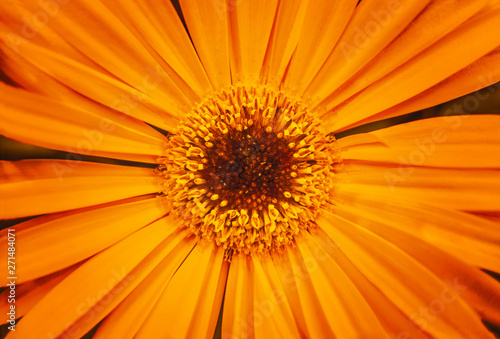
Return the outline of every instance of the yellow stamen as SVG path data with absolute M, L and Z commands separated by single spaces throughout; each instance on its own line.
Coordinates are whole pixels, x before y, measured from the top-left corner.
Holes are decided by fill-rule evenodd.
M 227 250 L 226 259 L 237 253 L 251 254 L 278 251 L 291 244 L 303 233 L 315 227 L 314 220 L 333 187 L 334 165 L 338 161 L 332 137 L 328 137 L 320 130 L 320 123 L 299 100 L 295 100 L 281 92 L 263 86 L 255 87 L 234 86 L 217 94 L 211 94 L 188 114 L 186 119 L 169 138 L 165 156 L 159 169 L 164 181 L 164 193 L 172 200 L 175 214 L 183 220 L 200 241 L 211 241 Z

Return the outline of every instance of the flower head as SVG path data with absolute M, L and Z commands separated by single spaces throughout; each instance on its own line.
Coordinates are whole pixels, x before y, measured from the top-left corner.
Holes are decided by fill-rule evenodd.
M 19 2 L 8 0 L 1 3 L 0 33 L 1 66 L 9 81 L 0 84 L 1 133 L 12 140 L 57 151 L 45 159 L 1 160 L 1 215 L 9 225 L 0 234 L 0 252 L 8 261 L 0 304 L 7 315 L 7 338 L 82 338 L 212 338 L 494 338 L 488 328 L 500 325 L 500 286 L 493 272 L 500 272 L 499 182 L 499 115 L 467 115 L 492 96 L 493 85 L 500 80 L 499 2 L 495 0 L 459 1 L 373 1 L 183 0 L 176 2 L 57 0 Z M 397 124 L 388 119 L 432 107 L 474 91 L 468 102 L 450 104 L 439 116 Z M 368 125 L 383 120 L 390 125 Z

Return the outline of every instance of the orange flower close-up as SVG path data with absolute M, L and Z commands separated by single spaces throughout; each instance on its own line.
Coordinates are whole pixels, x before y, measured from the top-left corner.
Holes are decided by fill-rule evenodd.
M 496 0 L 74 0 L 2 0 L 0 4 L 0 282 L 0 339 L 63 338 L 220 338 L 224 339 L 325 338 L 411 339 L 424 338 L 500 338 L 500 1 Z

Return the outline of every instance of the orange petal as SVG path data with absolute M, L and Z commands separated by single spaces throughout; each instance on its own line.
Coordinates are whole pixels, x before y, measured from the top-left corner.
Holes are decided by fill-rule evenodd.
M 326 114 L 324 123 L 329 126 L 329 131 L 335 131 L 367 118 L 402 102 L 426 90 L 473 63 L 499 46 L 499 42 L 496 36 L 489 33 L 496 29 L 500 14 L 500 7 L 480 14 L 467 21 L 458 28 L 388 75 L 370 86 L 344 105 Z M 450 56 L 444 59 L 442 55 Z
M 146 82 L 151 82 L 151 76 L 147 76 L 150 69 L 158 71 L 156 75 L 163 79 L 144 89 L 146 94 L 160 101 L 177 105 L 183 102 L 187 102 L 187 93 L 183 93 L 156 61 L 145 46 L 146 42 L 135 37 L 127 26 L 113 12 L 100 2 L 90 1 L 69 2 L 60 7 L 56 6 L 52 9 L 40 10 L 40 5 L 38 1 L 26 1 L 21 5 L 29 11 L 27 18 L 33 19 L 30 23 L 37 28 L 36 15 L 43 13 L 50 19 L 39 30 L 52 29 L 63 39 L 70 42 L 72 46 L 101 67 L 124 83 L 129 84 L 136 89 L 143 88 Z M 30 52 L 29 56 L 23 52 L 23 48 L 32 44 L 28 42 L 18 47 L 23 55 L 31 60 L 36 56 Z M 43 47 L 49 47 L 53 50 L 57 50 L 58 46 L 51 46 L 45 43 Z M 5 10 L 10 12 L 15 5 L 10 4 Z M 56 65 L 50 65 L 51 69 L 56 71 Z M 85 21 L 85 25 L 80 24 Z
M 64 55 L 28 42 L 20 47 L 22 55 L 31 63 L 70 88 L 114 110 L 121 112 L 126 116 L 130 116 L 167 130 L 174 131 L 178 121 L 184 116 L 187 107 L 191 106 L 188 102 L 174 103 L 166 98 L 159 98 L 152 95 L 148 90 L 156 87 L 166 76 L 160 68 L 145 67 L 141 84 L 135 88 L 103 72 L 82 64 Z
M 346 205 L 357 206 L 362 216 L 367 215 L 373 220 L 376 212 L 380 214 L 377 220 L 397 229 L 415 236 L 443 250 L 465 262 L 475 266 L 489 269 L 493 271 L 500 271 L 500 263 L 497 259 L 500 255 L 500 226 L 491 221 L 467 213 L 441 208 L 426 200 L 418 201 L 405 201 L 395 197 L 378 197 L 367 192 L 362 196 L 356 196 L 349 192 L 345 192 L 338 190 L 336 200 L 341 201 L 342 209 L 347 210 Z
M 472 115 L 470 116 L 446 116 L 420 120 L 394 126 L 363 134 L 357 134 L 340 139 L 336 142 L 341 150 L 341 157 L 345 160 L 398 164 L 402 169 L 410 172 L 412 168 L 423 166 L 461 168 L 500 168 L 500 158 L 492 155 L 500 153 L 500 136 L 496 128 L 500 123 L 500 115 Z
M 76 269 L 77 265 L 74 266 L 44 277 L 24 283 L 16 279 L 16 283 L 15 292 L 15 297 L 10 299 L 10 286 L 0 294 L 0 311 L 7 314 L 10 310 L 10 306 L 15 303 L 16 318 L 20 318 L 27 314 L 38 302 L 67 276 Z
M 163 152 L 163 140 L 143 134 L 129 128 L 127 124 L 122 125 L 105 117 L 51 100 L 35 94 L 19 89 L 0 84 L 0 98 L 3 106 L 0 113 L 3 123 L 1 133 L 10 138 L 39 146 L 58 149 L 72 153 L 78 153 L 99 156 L 105 156 L 113 154 L 122 159 L 155 161 Z
M 470 234 L 470 226 L 463 227 L 464 219 L 468 221 L 473 218 L 456 215 L 452 220 L 448 215 L 455 212 L 441 211 L 422 205 L 418 206 L 418 212 L 413 208 L 416 206 L 394 208 L 394 202 L 370 200 L 366 201 L 361 200 L 360 203 L 338 204 L 332 210 L 335 214 L 354 222 L 375 233 L 402 249 L 430 270 L 442 280 L 459 284 L 461 295 L 484 318 L 500 325 L 500 309 L 496 306 L 500 301 L 500 286 L 494 279 L 477 268 L 464 263 L 473 261 L 478 266 L 485 262 L 496 263 L 495 267 L 496 271 L 500 270 L 498 259 L 500 255 L 500 239 L 498 227 L 488 228 L 485 222 L 481 222 L 472 226 L 480 236 Z M 456 250 L 450 251 L 449 245 L 447 249 L 448 254 L 443 251 L 447 245 L 443 246 L 439 243 L 456 242 Z M 484 252 L 490 258 L 486 261 L 478 260 Z M 450 228 L 454 230 L 454 235 L 445 235 Z M 450 297 L 446 301 L 453 301 L 447 291 L 441 295 Z M 436 234 L 436 230 L 442 229 L 442 234 Z M 467 259 L 470 254 L 474 260 Z M 493 230 L 496 229 L 496 237 Z M 488 265 L 483 267 L 492 268 Z M 434 224 L 431 226 L 420 226 Z
M 273 256 L 273 261 L 282 285 L 286 300 L 289 304 L 300 333 L 304 333 L 304 337 L 318 338 L 322 336 L 334 337 L 332 330 L 328 324 L 326 317 L 322 311 L 322 307 L 318 298 L 314 292 L 306 272 L 304 272 L 301 266 L 297 264 L 295 257 L 299 255 L 294 251 L 289 250 L 282 256 Z
M 305 334 L 298 329 L 290 305 L 286 300 L 286 296 L 273 262 L 270 256 L 266 255 L 262 257 L 253 256 L 252 260 L 255 272 L 254 293 L 255 298 L 254 311 L 254 329 L 256 338 L 273 337 L 271 338 L 279 337 L 294 338 L 303 337 Z
M 365 337 L 372 336 L 378 338 L 387 337 L 387 334 L 382 327 L 373 310 L 369 305 L 358 289 L 345 273 L 334 260 L 329 259 L 324 250 L 314 242 L 312 238 L 309 234 L 305 234 L 305 241 L 297 241 L 298 251 L 302 259 L 300 264 L 301 270 L 306 276 L 301 278 L 310 280 L 311 284 L 310 286 L 311 292 L 316 294 L 321 305 L 321 310 L 325 315 L 329 326 L 335 335 L 340 336 L 353 337 Z M 359 317 L 363 319 L 362 323 L 358 322 Z M 306 310 L 306 312 L 314 312 L 311 310 Z
M 256 83 L 259 79 L 271 33 L 272 28 L 277 9 L 278 0 L 253 0 L 251 1 L 228 1 L 228 7 L 227 11 L 228 19 L 230 51 L 231 72 L 233 84 L 239 81 L 246 83 Z
M 205 246 L 197 245 L 175 273 L 171 279 L 152 310 L 137 334 L 137 338 L 167 337 L 180 338 L 202 338 L 211 337 L 215 331 L 223 296 L 228 266 L 223 260 L 224 250 L 209 244 Z M 188 293 L 179 293 L 184 290 Z M 166 327 L 165 319 L 168 319 Z
M 160 6 L 152 6 L 148 4 L 131 1 L 109 1 L 104 4 L 125 24 L 155 59 L 163 67 L 169 66 L 179 79 L 175 78 L 173 74 L 168 73 L 180 88 L 183 81 L 189 88 L 182 90 L 186 92 L 193 91 L 200 99 L 211 86 L 187 32 L 171 2 L 165 2 Z M 168 65 L 163 66 L 164 62 Z
M 292 338 L 303 337 L 304 332 L 299 330 L 293 317 L 291 308 L 287 301 L 282 285 L 270 256 L 254 257 L 239 255 L 233 257 L 229 271 L 224 304 L 222 324 L 222 338 L 233 336 L 249 338 L 277 337 Z
M 314 251 L 319 258 L 319 262 L 327 266 L 332 258 L 335 262 L 350 279 L 363 296 L 366 301 L 370 306 L 389 335 L 404 337 L 410 335 L 410 338 L 429 338 L 428 334 L 423 331 L 415 324 L 399 309 L 394 305 L 392 301 L 364 276 L 342 251 L 339 246 L 341 244 L 337 244 L 320 228 L 316 228 L 312 236 L 316 243 Z
M 344 83 L 378 54 L 395 38 L 405 29 L 431 0 L 417 1 L 401 0 L 399 1 L 372 1 L 362 2 L 357 6 L 353 15 L 335 48 L 319 71 L 308 89 L 306 95 L 323 99 Z M 348 11 L 346 17 L 351 16 Z
M 402 33 L 374 58 L 360 71 L 321 103 L 327 110 L 332 109 L 363 89 L 380 79 L 418 54 L 436 42 L 478 12 L 486 4 L 488 0 L 469 1 L 465 3 L 461 0 L 452 1 L 433 1 L 408 25 Z M 391 14 L 386 11 L 378 14 L 376 24 L 380 25 L 385 24 L 385 20 L 391 20 Z M 327 94 L 326 87 L 322 90 Z M 335 87 L 340 86 L 339 81 Z M 314 91 L 314 87 L 309 90 Z
M 268 49 L 266 53 L 261 76 L 267 82 L 279 87 L 282 81 L 287 68 L 300 38 L 305 16 L 307 11 L 308 1 L 294 0 L 279 2 L 277 12 L 269 43 Z
M 248 338 L 248 339 L 255 338 L 255 319 L 254 315 L 255 285 L 255 273 L 251 257 L 242 255 L 239 255 L 232 258 L 231 265 L 228 275 L 224 300 L 224 304 L 222 324 L 222 337 L 226 338 L 232 336 Z
M 331 1 L 305 1 L 306 7 L 301 9 L 301 14 L 303 22 L 299 22 L 300 34 L 296 49 L 292 58 L 285 82 L 285 86 L 293 90 L 303 91 L 311 81 L 332 51 L 354 12 L 356 7 L 356 1 Z M 359 7 L 365 7 L 364 3 Z
M 452 109 L 444 111 L 441 115 L 464 114 L 473 113 L 480 103 L 489 99 L 494 95 L 495 89 L 492 85 L 497 84 L 500 80 L 500 48 L 497 48 L 491 52 L 460 71 L 425 91 L 395 106 L 366 119 L 361 123 L 367 123 L 377 120 L 389 118 L 435 106 L 442 103 L 470 93 L 475 92 L 471 98 L 466 101 L 464 105 L 454 105 Z M 485 88 L 489 86 L 493 87 Z
M 306 239 L 299 241 L 297 249 L 289 249 L 286 255 L 281 258 L 273 258 L 284 288 L 287 299 L 301 332 L 306 333 L 304 337 L 332 337 L 344 335 L 348 337 L 360 337 L 368 333 L 376 333 L 376 337 L 382 338 L 386 336 L 371 308 L 367 304 L 357 288 L 332 259 L 327 259 L 328 255 L 312 241 L 310 235 L 304 234 Z M 364 318 L 363 324 L 354 324 L 357 316 Z M 358 315 L 353 317 L 353 312 Z
M 169 237 L 181 225 L 170 218 L 164 218 L 134 233 L 120 242 L 93 257 L 78 268 L 52 290 L 39 302 L 30 311 L 16 326 L 16 331 L 11 333 L 11 338 L 22 338 L 27 339 L 63 335 L 74 337 L 80 337 L 87 332 L 115 308 L 156 266 L 169 252 L 165 248 L 171 246 L 170 250 L 185 238 L 185 233 L 176 233 Z M 46 314 L 51 314 L 55 317 L 50 322 L 46 321 Z
M 493 337 L 482 324 L 478 315 L 462 299 L 456 292 L 449 291 L 455 297 L 452 305 L 444 305 L 444 301 L 438 300 L 443 290 L 450 288 L 436 276 L 422 265 L 396 246 L 368 231 L 334 214 L 324 211 L 317 220 L 318 224 L 336 243 L 345 254 L 375 286 L 392 300 L 396 306 L 404 312 L 418 325 L 425 331 L 435 337 L 466 337 L 475 336 L 487 338 Z
M 469 211 L 495 211 L 500 210 L 500 201 L 497 193 L 500 189 L 499 170 L 461 169 L 455 169 L 435 168 L 400 165 L 385 165 L 362 163 L 351 164 L 344 163 L 342 172 L 337 174 L 336 177 L 339 183 L 332 193 L 335 195 L 337 191 L 373 195 L 381 198 L 397 196 L 399 200 L 410 201 L 430 201 L 437 206 L 445 208 Z
M 122 38 L 115 36 L 122 34 L 129 35 L 111 14 L 104 26 L 89 8 L 72 8 L 86 5 L 72 3 L 66 4 L 63 11 L 59 12 L 48 20 L 48 24 L 39 26 L 36 22 L 37 14 L 47 14 L 40 10 L 38 2 L 18 4 L 12 1 L 8 1 L 1 4 L 8 19 L 4 25 L 0 22 L 0 32 L 5 32 L 1 36 L 5 38 L 0 41 L 5 47 L 11 49 L 36 66 L 55 78 L 78 92 L 99 102 L 113 109 L 168 130 L 175 129 L 177 120 L 185 114 L 186 106 L 191 102 L 172 84 L 169 76 L 163 68 L 159 65 L 144 51 L 144 47 L 136 47 L 141 57 L 132 52 L 124 52 L 119 49 L 134 46 L 135 39 L 131 38 L 125 43 L 119 43 Z M 65 38 L 83 49 L 83 54 L 60 37 L 59 34 L 70 32 L 75 34 Z M 88 25 L 102 26 L 93 28 L 100 32 L 99 39 L 93 37 Z M 103 41 L 103 34 L 115 35 L 113 41 Z M 101 14 L 110 14 L 103 5 L 98 5 L 103 7 L 97 10 Z M 86 25 L 80 26 L 81 20 L 88 20 Z M 77 19 L 71 18 L 74 14 L 81 17 Z M 27 35 L 26 29 L 33 33 Z M 142 56 L 148 61 L 140 60 Z M 123 62 L 129 62 L 125 67 Z M 113 47 L 113 52 L 108 50 Z
M 227 11 L 232 10 L 237 1 L 229 1 L 226 5 L 226 1 L 219 1 L 213 2 L 209 1 L 185 0 L 179 0 L 190 36 L 192 39 L 197 53 L 214 89 L 218 90 L 231 84 L 231 79 L 229 55 L 228 28 Z
M 24 161 L 10 162 L 4 161 L 0 162 L 0 172 L 4 178 L 3 182 L 0 186 L 1 195 L 8 198 L 2 200 L 0 215 L 4 218 L 17 218 L 21 217 L 61 211 L 104 203 L 145 194 L 158 192 L 161 188 L 158 184 L 158 178 L 153 169 L 76 161 L 48 160 L 22 160 Z
M 20 254 L 16 260 L 19 266 L 18 279 L 19 283 L 35 279 L 73 265 L 87 258 L 112 245 L 141 228 L 165 215 L 167 211 L 159 199 L 153 196 L 148 199 L 133 199 L 109 206 L 98 206 L 91 209 L 79 210 L 38 218 L 16 225 L 16 247 Z M 4 241 L 7 235 L 4 230 L 0 235 Z M 0 248 L 7 250 L 6 245 Z
M 160 297 L 162 292 L 183 262 L 189 255 L 195 245 L 194 241 L 184 241 L 178 244 L 172 250 L 169 246 L 170 251 L 165 257 L 143 281 L 121 302 L 103 322 L 100 326 L 94 338 L 112 338 L 110 337 L 124 338 L 137 335 L 143 324 L 147 320 L 150 313 Z M 165 317 L 161 322 L 165 326 Z
M 77 107 L 82 110 L 98 116 L 103 120 L 110 120 L 119 125 L 157 139 L 163 139 L 164 136 L 144 122 L 116 111 L 109 109 L 78 93 L 56 80 L 27 61 L 18 54 L 10 49 L 6 48 L 1 50 L 5 57 L 2 61 L 3 65 L 2 69 L 8 77 L 12 79 L 18 85 L 32 93 L 37 93 L 52 98 L 68 106 Z

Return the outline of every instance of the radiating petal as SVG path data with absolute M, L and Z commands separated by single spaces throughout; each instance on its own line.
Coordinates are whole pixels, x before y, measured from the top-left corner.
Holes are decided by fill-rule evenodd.
M 306 241 L 297 243 L 300 255 L 303 259 L 302 272 L 306 274 L 305 279 L 310 279 L 313 291 L 317 295 L 329 325 L 335 335 L 339 336 L 354 337 L 364 337 L 371 336 L 379 338 L 387 337 L 387 333 L 383 329 L 377 317 L 360 292 L 346 274 L 333 260 L 327 261 L 325 254 L 319 246 L 317 246 L 309 235 L 305 233 Z M 362 318 L 363 322 L 359 324 L 358 317 Z
M 312 84 L 307 93 L 311 95 L 319 95 L 323 100 L 320 105 L 328 110 L 332 109 L 374 82 L 380 79 L 436 42 L 468 19 L 486 5 L 487 0 L 466 1 L 460 0 L 452 1 L 431 1 L 415 19 L 405 28 L 403 32 L 376 56 L 371 58 L 366 66 L 353 77 L 347 81 L 347 76 L 353 75 L 351 71 L 340 79 L 335 76 L 328 80 L 331 87 L 325 87 L 324 83 L 318 81 L 322 74 L 319 75 L 317 81 Z M 380 28 L 389 24 L 395 14 L 387 9 L 371 12 L 371 30 L 368 22 L 365 27 L 364 34 L 374 34 L 369 38 L 378 39 L 377 33 Z M 356 49 L 353 44 L 351 52 L 355 55 L 345 55 L 352 57 L 360 53 L 364 53 L 364 47 Z M 331 94 L 327 94 L 333 88 L 340 88 Z M 386 7 L 391 2 L 386 2 Z M 370 58 L 369 54 L 365 54 Z
M 166 337 L 179 338 L 199 338 L 212 337 L 217 323 L 223 296 L 226 279 L 228 264 L 223 261 L 224 251 L 210 245 L 197 245 L 178 269 L 170 280 L 142 326 L 136 336 L 138 338 Z
M 417 1 L 362 1 L 357 7 L 343 34 L 330 55 L 315 77 L 306 95 L 323 99 L 339 87 L 383 50 L 392 40 L 398 36 L 426 6 L 431 0 Z
M 295 258 L 297 256 L 296 251 L 289 250 L 282 256 L 274 256 L 273 260 L 285 294 L 286 300 L 290 305 L 294 318 L 301 333 L 305 333 L 305 337 L 318 338 L 322 336 L 330 337 L 334 337 L 333 331 L 329 325 L 326 316 L 322 310 L 321 304 L 311 285 L 310 279 L 307 274 L 303 269 L 304 264 L 298 265 Z
M 232 10 L 242 0 L 232 0 L 226 3 L 226 0 L 206 1 L 188 0 L 179 0 L 188 29 L 198 55 L 214 89 L 217 90 L 225 87 L 231 84 L 231 76 L 229 54 L 229 49 L 228 20 L 227 15 L 228 10 Z
M 98 116 L 103 120 L 110 120 L 118 124 L 146 135 L 158 139 L 164 139 L 163 135 L 144 122 L 135 118 L 130 115 L 126 116 L 122 113 L 106 107 L 76 92 L 53 78 L 27 61 L 21 56 L 10 49 L 1 49 L 4 56 L 2 60 L 2 69 L 9 78 L 22 87 L 32 93 L 38 93 L 56 100 L 68 106 L 76 107 L 84 111 Z
M 370 334 L 382 338 L 386 336 L 377 318 L 357 288 L 336 263 L 328 257 L 324 250 L 315 244 L 310 235 L 304 234 L 306 240 L 297 242 L 298 249 L 289 249 L 283 258 L 276 258 L 275 262 L 290 306 L 300 328 L 303 332 L 307 333 L 306 337 L 338 336 L 357 337 L 362 337 Z M 354 314 L 357 314 L 364 319 L 363 324 L 358 323 Z
M 408 171 L 414 168 L 421 166 L 433 167 L 499 169 L 500 165 L 500 158 L 492 155 L 500 153 L 500 138 L 497 127 L 500 123 L 500 115 L 474 115 L 470 116 L 446 116 L 420 120 L 394 126 L 363 134 L 357 134 L 336 140 L 343 159 L 349 161 L 360 161 L 395 164 Z
M 454 105 L 452 109 L 447 110 L 442 113 L 444 116 L 455 114 L 467 114 L 472 113 L 477 109 L 481 102 L 486 101 L 492 97 L 495 91 L 496 84 L 500 81 L 500 48 L 496 49 L 473 63 L 467 67 L 425 91 L 397 105 L 364 120 L 360 123 L 368 123 L 376 120 L 385 119 L 411 112 L 418 111 L 427 108 L 432 107 L 470 93 L 475 92 L 471 98 L 465 101 L 464 105 Z
M 10 297 L 10 286 L 0 294 L 0 311 L 3 313 L 9 313 L 11 305 L 15 307 L 16 318 L 20 318 L 27 314 L 46 294 L 56 286 L 67 276 L 76 269 L 77 265 L 74 266 L 41 278 L 23 283 L 19 280 L 16 280 L 16 284 L 21 284 L 15 286 L 15 296 Z
M 348 206 L 358 206 L 360 218 L 366 215 L 373 220 L 383 222 L 387 225 L 415 236 L 443 250 L 465 262 L 475 266 L 489 269 L 493 271 L 500 271 L 500 263 L 497 259 L 500 255 L 500 226 L 488 220 L 463 212 L 445 209 L 438 206 L 433 202 L 429 203 L 429 200 L 413 201 L 406 201 L 393 197 L 380 197 L 367 192 L 362 196 L 357 196 L 351 192 L 339 190 L 336 198 L 341 202 L 338 208 L 342 210 L 348 210 Z M 374 218 L 377 211 L 384 214 Z
M 16 262 L 19 267 L 18 272 L 18 283 L 38 278 L 75 264 L 105 249 L 152 222 L 164 216 L 168 211 L 154 195 L 144 199 L 131 199 L 109 206 L 97 206 L 90 209 L 78 210 L 32 219 L 23 223 L 16 225 L 16 250 L 23 254 L 16 257 Z M 5 230 L 0 233 L 2 242 L 0 248 L 6 252 L 7 246 L 5 241 L 7 234 Z
M 100 326 L 94 338 L 102 338 L 106 339 L 112 337 L 126 338 L 135 336 L 142 326 L 160 297 L 162 292 L 170 280 L 182 263 L 189 255 L 195 245 L 194 241 L 185 241 L 178 244 L 174 242 L 175 248 L 169 247 L 170 251 L 165 257 L 143 281 L 121 302 L 103 322 Z M 162 323 L 165 327 L 165 318 Z
M 20 338 L 24 339 L 63 335 L 71 337 L 80 337 L 87 332 L 117 306 L 154 268 L 169 252 L 176 245 L 185 238 L 185 234 L 178 232 L 174 233 L 179 226 L 179 221 L 174 221 L 170 218 L 164 218 L 136 232 L 115 245 L 93 257 L 77 269 L 47 294 L 16 326 L 16 331 L 10 333 L 9 338 Z M 46 321 L 46 314 L 51 314 L 51 321 Z
M 189 102 L 189 93 L 185 93 L 175 84 L 167 73 L 148 51 L 145 47 L 115 15 L 99 1 L 92 1 L 67 2 L 61 6 L 56 5 L 49 14 L 41 11 L 39 1 L 25 1 L 22 6 L 29 11 L 27 17 L 35 18 L 39 13 L 43 13 L 49 19 L 36 31 L 52 30 L 77 50 L 125 84 L 127 84 L 141 92 L 146 96 L 162 102 L 174 113 L 180 113 L 179 107 Z M 23 49 L 33 46 L 32 42 L 28 41 L 18 46 L 21 53 L 31 61 L 36 61 L 36 54 L 32 51 Z M 59 65 L 50 62 L 50 58 L 39 63 L 55 72 L 59 69 Z M 16 2 L 8 0 L 4 10 L 10 13 L 16 10 Z M 151 86 L 151 69 L 157 77 L 162 79 Z M 44 44 L 40 46 L 43 50 L 48 45 Z M 58 45 L 51 47 L 57 51 Z M 78 71 L 73 76 L 78 79 Z M 85 21 L 85 25 L 80 24 Z M 145 86 L 146 81 L 149 86 Z
M 338 189 L 390 198 L 396 194 L 400 200 L 417 201 L 431 201 L 438 206 L 454 209 L 476 211 L 497 211 L 500 207 L 497 197 L 499 169 L 500 164 L 497 158 L 491 156 L 500 141 L 494 127 L 500 120 L 496 115 L 477 115 L 475 116 L 455 116 L 427 119 L 391 127 L 361 135 L 354 135 L 338 141 L 344 163 L 343 171 L 337 177 L 340 183 Z
M 2 200 L 0 215 L 4 218 L 14 218 L 62 211 L 95 205 L 159 191 L 158 176 L 152 169 L 76 161 L 48 160 L 24 160 L 14 162 L 0 161 L 0 172 L 4 178 L 0 188 L 1 195 L 6 198 Z
M 318 224 L 340 247 L 345 254 L 360 270 L 368 279 L 393 301 L 395 305 L 408 315 L 414 322 L 431 335 L 437 337 L 466 337 L 477 336 L 483 338 L 493 338 L 480 321 L 479 317 L 461 297 L 424 266 L 396 246 L 374 234 L 334 214 L 324 211 L 317 220 Z M 443 290 L 450 290 L 451 295 L 455 296 L 455 300 L 452 305 L 441 307 L 441 303 L 432 301 L 439 299 Z M 438 303 L 439 309 L 433 304 Z
M 269 256 L 257 257 L 239 255 L 233 257 L 229 272 L 224 302 L 222 325 L 222 338 L 252 338 L 275 337 L 297 338 L 303 336 L 304 331 L 297 328 L 290 306 L 287 300 L 273 262 Z
M 328 111 L 324 116 L 324 124 L 328 126 L 329 131 L 335 131 L 367 118 L 402 102 L 414 96 L 419 94 L 465 68 L 498 47 L 500 43 L 496 35 L 490 33 L 496 29 L 500 14 L 500 8 L 494 8 L 470 19 L 446 36 L 385 77 L 369 86 L 356 97 L 332 111 Z M 442 58 L 446 54 L 448 58 Z
M 497 197 L 500 190 L 500 170 L 465 169 L 452 169 L 406 166 L 407 165 L 391 165 L 359 163 L 353 164 L 344 163 L 342 173 L 337 174 L 338 186 L 334 191 L 341 191 L 356 192 L 361 195 L 366 193 L 389 198 L 397 196 L 401 201 L 430 201 L 437 206 L 452 209 L 470 211 L 500 211 L 500 202 Z
M 247 83 L 255 83 L 259 81 L 259 77 L 261 72 L 276 13 L 278 2 L 277 0 L 254 0 L 250 1 L 240 0 L 234 1 L 228 0 L 228 7 L 227 11 L 228 19 L 228 29 L 230 50 L 231 72 L 233 84 L 239 81 Z
M 176 84 L 186 93 L 193 91 L 198 97 L 202 98 L 204 94 L 210 87 L 209 81 L 186 31 L 172 3 L 168 1 L 163 2 L 161 6 L 152 6 L 148 3 L 130 1 L 109 1 L 103 2 L 130 30 L 163 68 L 170 67 L 177 77 L 166 70 Z M 189 87 L 184 89 L 185 85 Z
M 296 338 L 304 335 L 304 332 L 300 332 L 294 319 L 292 311 L 288 303 L 275 267 L 271 257 L 265 254 L 262 258 L 253 256 L 252 260 L 255 272 L 254 295 L 254 329 L 256 338 L 271 337 L 279 337 Z
M 399 247 L 423 264 L 443 281 L 451 282 L 460 287 L 460 295 L 484 318 L 500 325 L 500 309 L 496 306 L 500 301 L 500 285 L 491 277 L 479 269 L 463 262 L 471 262 L 477 266 L 481 266 L 500 271 L 498 260 L 500 256 L 500 227 L 488 227 L 487 223 L 476 218 L 474 225 L 467 224 L 472 218 L 465 216 L 460 217 L 456 212 L 441 211 L 423 204 L 415 206 L 407 206 L 395 208 L 394 202 L 367 199 L 358 203 L 340 204 L 335 206 L 332 210 L 335 214 L 354 222 L 375 233 Z M 443 292 L 440 299 L 447 303 L 451 303 L 455 299 Z M 450 251 L 450 247 L 447 243 L 456 243 L 457 247 Z M 443 235 L 451 228 L 455 231 L 449 236 Z M 475 227 L 476 235 L 470 233 L 471 227 Z M 438 234 L 441 228 L 443 234 Z M 428 232 L 422 230 L 427 227 Z M 430 224 L 434 224 L 428 227 L 424 226 Z M 446 250 L 449 254 L 442 252 Z
M 355 285 L 363 297 L 373 310 L 375 314 L 389 335 L 400 336 L 400 338 L 410 335 L 410 338 L 430 338 L 427 333 L 423 331 L 397 307 L 393 303 L 388 297 L 379 290 L 377 286 L 370 282 L 342 251 L 340 245 L 334 242 L 321 228 L 317 228 L 312 235 L 315 242 L 314 246 L 320 246 L 313 249 L 318 257 L 318 261 L 324 265 L 329 265 L 330 260 L 334 260 L 336 263 Z
M 174 104 L 163 98 L 156 98 L 148 91 L 155 88 L 163 81 L 166 76 L 161 69 L 148 68 L 144 70 L 142 82 L 137 88 L 131 86 L 100 70 L 96 70 L 52 50 L 29 43 L 20 46 L 21 54 L 31 63 L 70 88 L 112 109 L 123 113 L 125 117 L 130 116 L 167 130 L 174 131 L 179 120 L 184 116 L 188 102 Z
M 323 0 L 319 1 L 306 1 L 307 8 L 301 9 L 304 13 L 303 23 L 299 23 L 300 32 L 300 36 L 286 76 L 285 85 L 292 90 L 303 91 L 314 77 L 334 48 L 354 12 L 356 5 L 356 1 L 330 0 Z M 366 7 L 363 3 L 360 7 Z
M 122 124 L 118 121 L 113 121 L 105 117 L 31 93 L 21 89 L 17 89 L 0 83 L 0 91 L 1 106 L 0 115 L 2 122 L 1 133 L 10 138 L 35 145 L 69 152 L 101 156 L 115 155 L 118 159 L 139 160 L 154 162 L 163 152 L 163 140 L 140 133 L 129 127 L 127 123 Z M 126 115 L 121 118 L 126 119 Z
M 281 83 L 301 35 L 309 1 L 297 0 L 292 0 L 288 1 L 280 1 L 277 11 L 276 16 L 264 62 L 261 76 L 263 80 L 278 87 Z
M 240 255 L 234 257 L 231 262 L 231 266 L 229 270 L 227 279 L 224 303 L 222 326 L 222 338 L 241 337 L 250 339 L 255 337 L 255 321 L 256 319 L 254 311 L 255 289 L 255 273 L 251 257 Z M 259 325 L 262 326 L 263 317 L 261 317 Z

